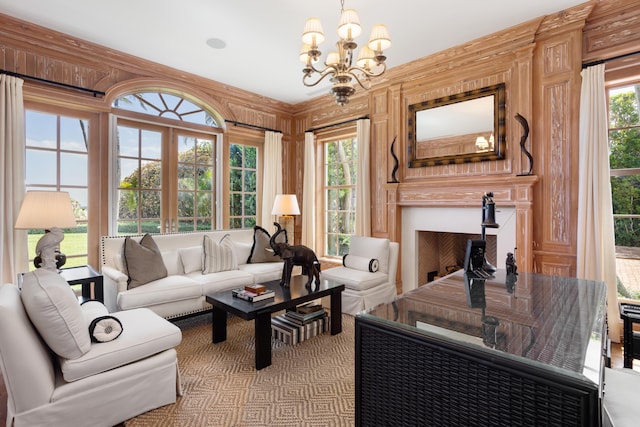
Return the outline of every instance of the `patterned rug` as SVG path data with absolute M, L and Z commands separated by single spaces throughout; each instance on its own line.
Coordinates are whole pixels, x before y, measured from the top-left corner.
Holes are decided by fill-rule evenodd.
M 239 427 L 262 426 L 354 426 L 354 317 L 343 315 L 343 333 L 333 336 L 326 332 L 294 346 L 273 342 L 272 365 L 259 371 L 254 369 L 254 322 L 232 317 L 228 319 L 227 341 L 215 345 L 211 341 L 211 315 L 204 315 L 177 322 L 183 333 L 183 341 L 177 348 L 183 391 L 176 403 L 148 412 L 126 422 L 126 427 L 145 426 L 230 426 Z

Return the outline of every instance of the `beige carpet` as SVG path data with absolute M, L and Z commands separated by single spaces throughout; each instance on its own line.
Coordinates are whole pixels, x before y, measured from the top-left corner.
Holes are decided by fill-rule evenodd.
M 124 423 L 127 427 L 146 426 L 348 426 L 354 425 L 354 318 L 343 314 L 343 333 L 333 336 L 326 333 L 294 346 L 277 343 L 273 345 L 272 365 L 259 371 L 254 369 L 254 354 L 253 323 L 234 317 L 228 320 L 227 341 L 217 344 L 211 344 L 211 314 L 177 322 L 183 333 L 182 343 L 177 348 L 184 395 L 176 403 L 146 413 Z

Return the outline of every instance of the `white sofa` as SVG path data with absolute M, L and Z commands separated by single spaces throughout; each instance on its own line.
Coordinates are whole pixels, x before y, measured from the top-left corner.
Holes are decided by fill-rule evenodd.
M 342 312 L 352 315 L 368 310 L 378 305 L 394 301 L 397 295 L 396 280 L 399 252 L 399 244 L 383 238 L 367 237 L 353 235 L 351 239 L 348 255 L 343 259 L 343 266 L 326 269 L 321 272 L 321 278 L 342 283 L 346 286 L 342 294 Z M 370 260 L 375 260 L 378 267 L 375 272 L 369 271 L 369 264 Z M 358 261 L 349 262 L 350 256 Z M 365 263 L 359 265 L 360 261 Z
M 207 293 L 228 290 L 250 284 L 281 279 L 283 262 L 269 262 L 247 263 L 254 243 L 254 229 L 235 229 L 200 232 L 174 233 L 151 235 L 161 253 L 168 276 L 132 289 L 127 288 L 128 277 L 123 257 L 124 236 L 106 236 L 101 238 L 101 269 L 104 280 L 104 303 L 110 311 L 127 310 L 143 307 L 148 308 L 166 319 L 176 318 L 212 309 L 205 299 Z M 228 233 L 233 243 L 233 248 L 238 268 L 206 274 L 202 274 L 203 239 L 205 234 L 218 243 Z M 133 240 L 140 241 L 143 236 L 133 236 Z M 265 250 L 262 246 L 256 250 Z
M 41 269 L 24 275 L 21 292 L 15 284 L 0 285 L 0 365 L 7 394 L 7 426 L 113 426 L 146 411 L 175 402 L 181 392 L 175 346 L 181 342 L 181 330 L 170 322 L 145 309 L 134 310 L 111 314 L 122 326 L 118 336 L 106 342 L 91 342 L 92 329 L 87 327 L 87 319 L 72 289 L 57 273 Z

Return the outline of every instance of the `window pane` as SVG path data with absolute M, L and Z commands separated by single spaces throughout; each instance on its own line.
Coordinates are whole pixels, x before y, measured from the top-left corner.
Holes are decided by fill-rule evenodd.
M 231 170 L 230 171 L 230 191 L 238 192 L 242 191 L 242 170 L 240 169 L 233 169 Z
M 257 148 L 255 147 L 250 146 L 246 146 L 244 147 L 245 153 L 245 167 L 248 168 L 256 169 L 257 165 Z
M 204 217 L 212 217 L 212 192 L 196 192 L 197 200 L 197 205 L 198 207 L 197 216 L 201 218 Z
M 152 218 L 160 218 L 160 206 L 161 200 L 159 191 L 140 191 L 141 203 L 141 218 L 145 219 Z
M 162 134 L 159 132 L 146 130 L 142 130 L 141 141 L 142 141 L 141 152 L 141 157 L 149 159 L 161 159 L 161 154 Z
M 118 217 L 121 219 L 137 219 L 138 217 L 137 206 L 138 208 L 138 192 L 130 190 L 120 190 L 118 196 L 119 204 Z
M 182 192 L 178 192 L 178 217 L 182 218 L 185 217 L 190 217 L 194 216 L 194 193 L 190 192 L 184 192 L 180 191 Z
M 75 118 L 64 117 L 60 117 L 60 149 L 83 152 L 87 153 L 88 135 L 87 133 L 88 129 L 87 121 Z
M 60 185 L 67 185 L 84 186 L 88 185 L 87 178 L 87 163 L 88 159 L 86 154 L 80 154 L 60 153 Z
M 154 161 L 143 161 L 141 171 L 141 183 L 140 187 L 147 189 L 160 189 L 162 184 L 161 179 L 161 163 Z
M 256 172 L 253 170 L 246 170 L 244 174 L 244 186 L 243 191 L 247 192 L 251 192 L 255 193 L 257 185 L 256 180 Z
M 197 170 L 198 183 L 197 188 L 199 190 L 204 190 L 211 191 L 213 182 L 213 167 L 199 166 L 198 165 Z
M 242 150 L 242 146 L 235 144 L 231 144 L 230 147 L 230 166 L 233 167 L 242 167 L 242 154 L 243 156 Z
M 56 174 L 57 168 L 56 151 L 46 151 L 26 149 L 26 182 L 28 186 L 37 185 L 56 185 L 57 179 Z
M 56 140 L 57 128 L 57 117 L 56 115 L 27 110 L 25 116 L 26 130 L 25 128 L 26 144 L 29 147 L 37 147 L 55 149 L 57 146 Z
M 132 157 L 139 157 L 139 131 L 138 129 L 122 126 L 118 126 L 118 151 L 119 155 L 123 156 Z
M 230 197 L 230 212 L 231 216 L 241 216 L 242 214 L 242 195 L 240 194 L 232 194 Z
M 255 216 L 256 214 L 256 195 L 254 194 L 245 194 L 244 197 L 244 215 L 247 216 Z
M 182 163 L 178 163 L 178 189 L 183 190 L 195 190 L 195 173 L 193 165 L 189 165 Z
M 197 142 L 196 163 L 201 164 L 213 164 L 213 154 L 212 156 L 213 141 L 209 139 L 198 139 Z

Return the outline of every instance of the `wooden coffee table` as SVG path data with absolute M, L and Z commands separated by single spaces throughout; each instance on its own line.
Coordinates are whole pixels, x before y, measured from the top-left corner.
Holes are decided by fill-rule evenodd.
M 321 280 L 319 285 L 313 285 L 311 291 L 305 287 L 307 277 L 298 275 L 291 278 L 290 288 L 284 288 L 279 285 L 279 280 L 263 283 L 270 289 L 276 292 L 275 298 L 252 303 L 232 296 L 231 290 L 209 294 L 206 295 L 206 301 L 213 306 L 212 342 L 217 343 L 226 341 L 227 327 L 227 314 L 229 313 L 239 316 L 244 320 L 255 320 L 255 366 L 257 370 L 270 366 L 272 362 L 271 343 L 271 315 L 276 312 L 295 307 L 306 302 L 330 295 L 330 331 L 332 336 L 342 332 L 341 292 L 345 289 L 345 285 L 326 280 Z

